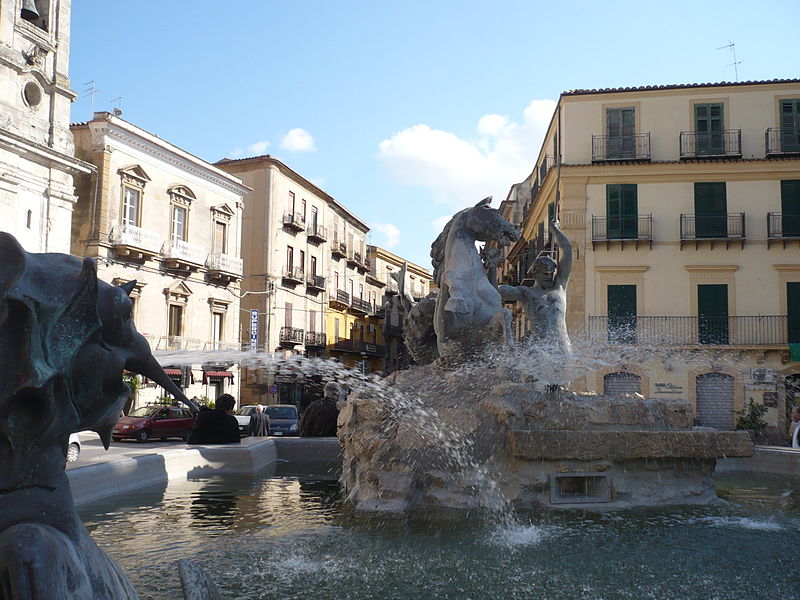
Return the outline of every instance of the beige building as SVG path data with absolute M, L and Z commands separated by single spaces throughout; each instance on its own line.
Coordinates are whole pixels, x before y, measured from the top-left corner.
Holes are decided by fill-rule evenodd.
M 250 158 L 218 161 L 217 166 L 242 179 L 254 191 L 246 198 L 243 238 L 243 255 L 245 266 L 243 308 L 258 315 L 254 326 L 257 335 L 251 339 L 249 327 L 242 330 L 243 340 L 251 340 L 259 350 L 289 355 L 335 358 L 348 365 L 367 370 L 378 370 L 377 361 L 383 359 L 383 342 L 375 312 L 378 305 L 378 287 L 367 281 L 369 266 L 366 255 L 367 225 L 334 198 L 274 157 L 266 155 Z M 319 392 L 318 385 L 289 373 L 273 372 L 266 369 L 253 369 L 248 372 L 245 390 L 248 402 L 291 403 L 302 409 Z
M 562 94 L 531 176 L 513 188 L 500 210 L 523 227 L 523 239 L 511 249 L 501 277 L 508 283 L 531 283 L 527 269 L 533 259 L 550 248 L 546 222 L 557 214 L 574 247 L 574 265 L 569 286 L 568 328 L 577 340 L 588 339 L 594 348 L 608 348 L 610 357 L 620 346 L 633 345 L 648 360 L 637 360 L 637 353 L 574 382 L 575 386 L 606 393 L 638 392 L 650 397 L 686 397 L 693 403 L 699 424 L 725 428 L 735 427 L 735 414 L 751 399 L 768 407 L 766 418 L 774 441 L 783 440 L 786 403 L 796 403 L 800 369 L 800 80 L 569 91 Z M 521 309 L 514 307 L 516 335 L 521 337 L 530 328 Z
M 250 191 L 240 180 L 162 139 L 114 115 L 100 111 L 91 121 L 72 125 L 78 156 L 96 166 L 96 174 L 77 177 L 78 200 L 72 227 L 72 254 L 97 258 L 99 278 L 115 284 L 136 280 L 133 317 L 139 331 L 149 340 L 154 352 L 240 350 L 240 282 L 243 271 L 241 254 L 243 196 Z M 240 385 L 238 369 L 228 358 L 211 355 L 196 358 L 190 368 L 174 365 L 167 370 L 189 396 L 207 397 L 212 400 L 224 392 L 239 396 Z M 137 397 L 138 404 L 155 401 L 164 391 L 147 382 Z
M 68 78 L 70 14 L 70 0 L 37 0 L 28 6 L 35 6 L 36 10 L 25 10 L 20 0 L 0 0 L 0 229 L 14 235 L 27 251 L 70 253 L 70 229 L 73 207 L 76 201 L 73 184 L 73 175 L 91 173 L 91 166 L 74 157 L 73 139 L 69 129 L 70 104 L 76 98 Z
M 383 318 L 381 326 L 385 343 L 385 358 L 382 370 L 385 374 L 407 368 L 413 363 L 403 343 L 403 328 L 405 312 L 398 296 L 398 282 L 391 276 L 398 274 L 405 262 L 407 267 L 404 285 L 405 291 L 417 301 L 427 296 L 431 288 L 432 276 L 428 270 L 407 261 L 401 257 L 377 246 L 369 245 L 366 250 L 370 266 L 371 277 L 382 292 L 381 311 Z

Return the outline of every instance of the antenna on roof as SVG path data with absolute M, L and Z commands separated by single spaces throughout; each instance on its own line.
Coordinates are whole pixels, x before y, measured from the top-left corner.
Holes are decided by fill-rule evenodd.
M 122 97 L 121 96 L 111 100 L 111 104 L 116 103 L 117 105 L 113 110 L 113 114 L 116 116 L 120 116 L 122 115 L 122 111 L 121 106 Z
M 83 97 L 90 96 L 91 102 L 90 101 L 91 110 L 91 114 L 90 119 L 94 119 L 94 96 L 101 91 L 95 87 L 95 81 L 91 79 L 91 81 L 84 83 L 85 88 L 83 91 Z
M 716 49 L 719 50 L 729 48 L 731 49 L 733 58 L 733 62 L 725 66 L 733 66 L 735 71 L 735 79 L 737 83 L 739 81 L 738 76 L 738 64 L 742 64 L 742 61 L 737 59 L 735 48 L 735 43 L 729 40 L 729 44 Z

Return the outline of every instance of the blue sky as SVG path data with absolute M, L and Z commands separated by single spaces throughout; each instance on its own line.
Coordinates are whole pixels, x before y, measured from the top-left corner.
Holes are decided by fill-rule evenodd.
M 84 82 L 95 81 L 94 110 L 111 110 L 120 95 L 124 118 L 207 160 L 271 153 L 333 196 L 373 227 L 369 241 L 429 267 L 428 251 L 443 218 L 491 193 L 496 207 L 512 185 L 529 173 L 558 95 L 568 89 L 735 80 L 731 51 L 716 48 L 735 42 L 740 80 L 798 77 L 800 62 L 792 49 L 800 17 L 800 4 L 796 0 L 747 2 L 472 1 L 266 1 L 227 3 L 208 0 L 73 1 L 70 80 L 81 97 L 73 104 L 72 121 L 89 120 L 93 107 Z

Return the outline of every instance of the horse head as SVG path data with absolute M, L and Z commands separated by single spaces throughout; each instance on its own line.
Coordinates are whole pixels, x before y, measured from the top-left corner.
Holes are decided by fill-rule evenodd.
M 489 196 L 463 212 L 461 220 L 462 227 L 479 241 L 496 241 L 505 246 L 511 245 L 519 239 L 520 234 L 516 227 L 502 216 L 499 210 L 489 207 L 493 197 Z

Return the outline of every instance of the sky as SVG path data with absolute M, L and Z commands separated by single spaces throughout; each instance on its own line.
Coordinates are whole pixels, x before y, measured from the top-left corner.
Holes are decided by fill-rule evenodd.
M 450 215 L 492 194 L 496 208 L 512 186 L 529 175 L 560 92 L 570 89 L 735 81 L 734 58 L 728 44 L 734 42 L 739 81 L 799 77 L 800 58 L 791 50 L 800 20 L 800 4 L 797 0 L 654 2 L 495 0 L 491 2 L 437 0 L 393 2 L 369 0 L 262 0 L 225 3 L 215 0 L 73 0 L 72 5 L 70 80 L 79 97 L 72 106 L 72 122 L 89 120 L 93 111 L 123 109 L 123 118 L 208 161 L 270 153 L 338 200 L 372 228 L 367 241 L 428 268 L 430 245 Z

